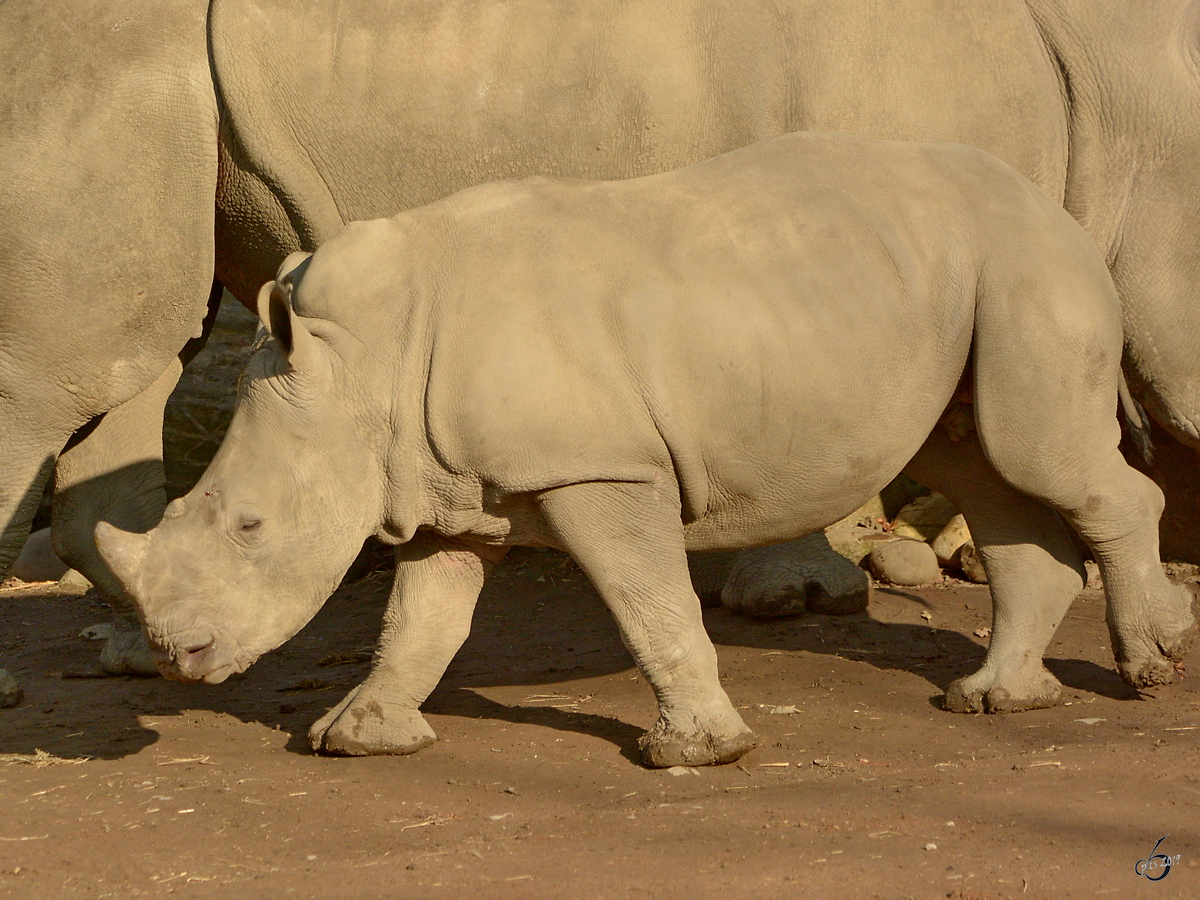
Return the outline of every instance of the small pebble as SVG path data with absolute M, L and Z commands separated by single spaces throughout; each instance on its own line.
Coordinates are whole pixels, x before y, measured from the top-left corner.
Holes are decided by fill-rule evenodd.
M 0 668 L 0 708 L 17 706 L 21 701 L 23 694 L 22 689 L 11 674 L 6 670 Z
M 966 579 L 975 583 L 984 584 L 988 582 L 987 574 L 973 541 L 969 541 L 960 548 L 959 555 L 959 565 Z

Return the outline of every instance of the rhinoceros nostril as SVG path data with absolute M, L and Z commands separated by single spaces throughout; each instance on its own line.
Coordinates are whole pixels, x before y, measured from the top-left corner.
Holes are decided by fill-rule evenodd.
M 174 663 L 180 674 L 189 679 L 198 679 L 205 674 L 206 664 L 211 655 L 216 639 L 210 638 L 204 642 L 196 641 L 187 646 L 179 648 L 174 656 Z

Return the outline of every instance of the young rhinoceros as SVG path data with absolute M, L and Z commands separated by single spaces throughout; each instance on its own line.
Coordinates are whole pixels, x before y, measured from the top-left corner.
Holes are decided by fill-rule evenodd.
M 903 469 L 950 496 L 964 511 L 992 579 L 995 631 L 983 669 L 951 686 L 946 701 L 953 710 L 1016 710 L 1054 705 L 1062 693 L 1040 658 L 1085 575 L 1059 513 L 1095 551 L 1107 585 L 1115 647 L 1125 676 L 1139 685 L 1167 680 L 1195 625 L 1188 592 L 1165 581 L 1156 555 L 1160 491 L 1121 459 L 1116 411 L 1123 339 L 1118 301 L 1099 251 L 1066 212 L 1007 166 L 969 146 L 888 143 L 831 134 L 791 134 L 671 173 L 615 183 L 538 178 L 484 185 L 387 220 L 353 224 L 311 256 L 293 255 L 259 297 L 260 317 L 274 339 L 251 358 L 226 441 L 198 485 L 146 536 L 97 527 L 100 550 L 136 604 L 165 675 L 214 683 L 242 670 L 300 629 L 328 597 L 369 534 L 396 546 L 397 574 L 371 675 L 311 729 L 312 747 L 338 754 L 410 753 L 436 739 L 418 710 L 467 635 L 482 580 L 511 544 L 565 549 L 594 582 L 659 702 L 660 720 L 640 741 L 648 765 L 729 763 L 755 744 L 719 683 L 715 658 L 688 575 L 684 550 L 752 547 L 811 533 L 856 508 Z M 939 424 L 965 376 L 972 380 L 976 432 Z

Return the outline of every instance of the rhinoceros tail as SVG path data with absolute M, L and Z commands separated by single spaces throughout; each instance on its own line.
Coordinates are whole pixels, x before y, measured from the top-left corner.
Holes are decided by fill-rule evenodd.
M 1144 409 L 1132 395 L 1123 371 L 1120 375 L 1118 390 L 1121 409 L 1126 427 L 1131 438 L 1139 453 L 1148 465 L 1153 462 L 1153 450 L 1150 433 L 1150 421 Z

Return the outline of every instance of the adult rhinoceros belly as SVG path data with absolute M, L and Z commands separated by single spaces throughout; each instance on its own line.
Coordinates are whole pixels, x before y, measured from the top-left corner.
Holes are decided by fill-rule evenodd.
M 1057 75 L 1025 5 L 1014 0 L 978 5 L 917 0 L 895 5 L 796 0 L 759 4 L 733 0 L 521 0 L 500 4 L 366 0 L 350 4 L 307 4 L 300 15 L 288 0 L 214 0 L 211 15 L 211 45 L 223 121 L 222 178 L 218 193 L 218 273 L 233 293 L 247 303 L 289 251 L 314 248 L 349 221 L 390 215 L 478 183 L 514 176 L 545 174 L 611 179 L 671 170 L 774 135 L 801 129 L 846 131 L 887 138 L 962 141 L 990 150 L 1061 200 L 1066 170 L 1067 126 Z

